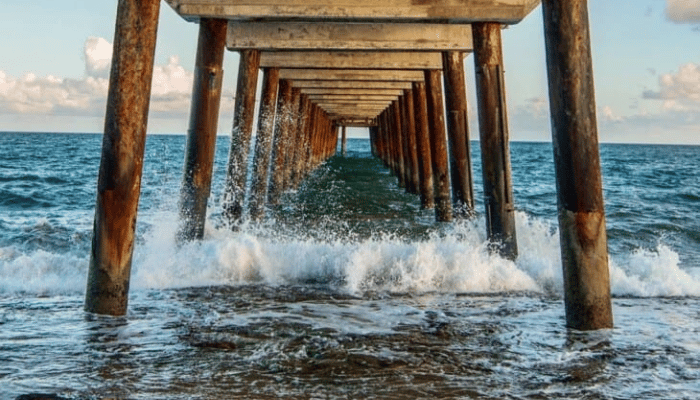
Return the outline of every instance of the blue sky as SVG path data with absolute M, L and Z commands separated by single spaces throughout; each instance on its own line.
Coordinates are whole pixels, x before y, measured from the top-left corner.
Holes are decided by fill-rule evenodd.
M 681 143 L 700 144 L 700 0 L 589 0 L 599 133 L 601 142 Z M 25 2 L 13 1 L 4 5 L 0 17 L 0 55 L 0 130 L 76 132 L 102 132 L 109 62 L 117 1 L 35 0 Z M 512 140 L 550 140 L 550 133 L 542 19 L 542 12 L 539 7 L 522 22 L 503 31 L 510 132 Z M 187 126 L 197 32 L 197 26 L 181 19 L 166 4 L 162 2 L 149 131 L 155 133 L 185 133 Z M 228 51 L 225 58 L 225 81 L 219 130 L 223 135 L 230 131 L 238 56 Z M 469 55 L 466 60 L 472 138 L 478 139 L 474 91 L 473 58 Z

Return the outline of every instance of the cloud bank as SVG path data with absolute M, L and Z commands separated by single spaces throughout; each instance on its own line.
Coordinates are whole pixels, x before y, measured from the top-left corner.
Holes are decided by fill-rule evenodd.
M 693 24 L 700 23 L 700 0 L 667 0 L 666 7 L 666 16 L 672 21 L 678 23 L 689 23 Z
M 673 73 L 663 74 L 659 77 L 659 91 L 645 91 L 642 96 L 646 99 L 653 99 L 663 101 L 663 109 L 673 111 L 689 111 L 700 112 L 700 64 L 688 63 L 679 67 L 678 71 Z
M 104 115 L 108 90 L 112 50 L 112 44 L 103 38 L 91 37 L 85 41 L 83 48 L 85 67 L 84 76 L 79 79 L 62 78 L 53 76 L 39 77 L 29 72 L 22 77 L 13 77 L 0 70 L 0 114 L 68 115 L 73 116 L 100 116 Z M 156 117 L 167 118 L 174 117 L 181 118 L 188 114 L 193 82 L 193 73 L 182 67 L 177 57 L 171 57 L 166 65 L 154 65 L 150 110 Z

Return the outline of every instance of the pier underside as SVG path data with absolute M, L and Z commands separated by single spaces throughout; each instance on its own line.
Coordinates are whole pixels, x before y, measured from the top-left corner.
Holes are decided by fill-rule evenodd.
M 378 3 L 374 0 L 165 0 L 183 18 L 200 26 L 180 209 L 180 241 L 196 240 L 202 237 L 210 188 L 223 72 L 221 68 L 225 50 L 240 52 L 231 143 L 222 211 L 234 230 L 246 219 L 262 220 L 267 205 L 279 202 L 282 192 L 298 187 L 307 175 L 335 153 L 339 136 L 345 155 L 346 127 L 368 127 L 372 151 L 396 175 L 399 186 L 420 197 L 422 208 L 434 209 L 436 221 L 446 222 L 475 215 L 470 153 L 464 60 L 472 57 L 475 66 L 486 228 L 492 251 L 507 260 L 518 259 L 501 32 L 503 26 L 518 23 L 540 4 L 540 0 L 394 0 Z M 554 145 L 567 308 L 567 326 L 578 329 L 596 329 L 612 327 L 606 240 L 590 55 L 586 0 L 544 0 L 543 4 Z M 123 0 L 119 2 L 105 130 L 86 311 L 118 315 L 125 314 L 149 100 L 157 26 L 160 0 Z M 252 182 L 248 185 L 248 157 L 253 149 Z M 255 99 L 259 77 L 262 81 L 261 99 Z

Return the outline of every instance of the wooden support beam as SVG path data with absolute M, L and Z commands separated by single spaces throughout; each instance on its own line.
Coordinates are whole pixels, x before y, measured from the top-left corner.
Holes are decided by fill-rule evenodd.
M 412 90 L 414 97 L 416 137 L 417 141 L 417 150 L 419 155 L 420 185 L 421 207 L 424 209 L 430 209 L 435 207 L 434 183 L 432 167 L 431 144 L 429 130 L 429 124 L 426 88 L 425 82 L 414 82 Z
M 389 136 L 386 130 L 386 110 L 377 116 L 377 131 L 379 139 L 380 146 L 379 147 L 379 155 L 384 164 L 385 167 L 391 168 L 390 162 L 391 156 L 391 150 L 389 144 Z
M 99 171 L 93 235 L 85 298 L 85 312 L 117 316 L 124 315 L 127 310 L 130 277 L 145 144 L 160 4 L 160 0 L 123 0 L 118 2 L 112 60 L 100 166 Z
M 374 69 L 407 70 L 438 69 L 442 69 L 442 61 L 440 52 L 395 52 L 337 51 L 274 51 L 261 53 L 261 67 L 269 67 L 305 69 L 353 69 L 357 70 Z
M 444 87 L 447 115 L 447 129 L 450 146 L 450 166 L 454 214 L 460 217 L 466 217 L 474 214 L 474 206 L 470 148 L 467 111 L 467 105 L 465 75 L 463 58 L 464 54 L 460 52 L 451 51 L 443 53 L 444 70 Z
M 252 181 L 251 186 L 250 209 L 251 220 L 256 221 L 264 217 L 267 197 L 268 181 L 268 175 L 274 131 L 274 126 L 277 97 L 279 88 L 279 68 L 265 68 L 263 71 L 263 77 L 262 98 L 260 104 L 260 110 L 258 114 L 258 127 L 256 137 Z
M 339 110 L 339 112 L 325 110 L 328 114 L 330 119 L 335 119 L 333 120 L 342 119 L 373 119 L 377 117 L 383 110 L 377 111 L 372 110 L 351 112 L 353 110 Z
M 285 161 L 285 173 L 283 181 L 283 190 L 290 189 L 293 185 L 295 170 L 297 153 L 298 149 L 301 145 L 300 127 L 302 122 L 302 114 L 301 114 L 304 103 L 303 97 L 299 89 L 295 88 L 292 88 L 292 101 L 290 114 L 291 118 L 288 136 L 289 136 L 289 148 L 287 158 Z
M 301 88 L 302 93 L 310 96 L 313 95 L 329 95 L 362 96 L 364 95 L 369 96 L 392 96 L 397 97 L 403 94 L 403 89 L 373 89 L 369 88 L 361 89 L 335 88 Z
M 332 110 L 347 110 L 348 112 L 367 111 L 383 110 L 392 103 L 389 101 L 385 101 L 373 103 L 369 102 L 360 102 L 356 103 L 350 102 L 335 102 L 328 101 L 324 102 L 319 102 L 313 103 L 327 109 Z
M 247 166 L 254 118 L 256 90 L 257 86 L 260 52 L 256 50 L 242 50 L 241 53 L 236 91 L 234 118 L 226 182 L 224 202 L 224 214 L 233 230 L 241 223 L 243 215 L 243 208 L 246 192 Z
M 404 117 L 404 123 L 408 154 L 408 163 L 410 172 L 409 177 L 409 182 L 406 187 L 410 189 L 410 193 L 416 194 L 420 194 L 420 178 L 417 145 L 415 118 L 415 110 L 413 94 L 412 90 L 406 90 L 404 95 L 401 97 L 402 105 L 402 110 Z
M 348 50 L 357 51 L 401 51 L 444 51 L 451 50 L 470 51 L 472 47 L 471 38 L 471 29 L 469 25 L 382 23 L 357 23 L 317 22 L 257 21 L 253 22 L 231 21 L 227 41 L 227 45 L 230 50 L 237 50 L 249 48 L 265 50 L 313 50 L 322 49 L 338 51 Z
M 316 69 L 312 70 L 296 69 L 282 69 L 280 75 L 280 79 L 288 79 L 294 81 L 294 85 L 298 88 L 297 81 L 304 80 L 319 81 L 324 80 L 335 81 L 339 80 L 356 81 L 390 81 L 395 82 L 399 81 L 410 82 L 424 79 L 422 71 L 408 70 L 354 70 L 332 69 Z
M 378 157 L 377 142 L 377 126 L 375 125 L 371 125 L 369 126 L 368 127 L 370 140 L 371 152 L 373 157 Z
M 406 182 L 406 172 L 405 168 L 406 166 L 404 154 L 404 141 L 403 128 L 401 118 L 401 112 L 398 100 L 395 100 L 389 107 L 391 121 L 390 122 L 393 132 L 393 139 L 396 145 L 396 153 L 397 157 L 396 162 L 396 173 L 398 180 L 399 186 L 405 188 Z
M 305 162 L 305 151 L 309 144 L 309 127 L 312 121 L 311 120 L 312 105 L 310 101 L 306 96 L 302 96 L 302 100 L 300 104 L 299 122 L 298 133 L 299 137 L 296 146 L 293 169 L 293 178 L 290 185 L 295 188 L 300 184 L 303 178 L 303 166 Z
M 341 127 L 342 131 L 341 148 L 341 152 L 342 156 L 346 156 L 347 152 L 347 145 L 346 126 L 344 125 Z
M 406 106 L 405 96 L 401 96 L 397 99 L 398 107 L 398 112 L 401 124 L 400 136 L 402 145 L 404 178 L 405 189 L 407 193 L 413 194 L 417 193 L 416 188 L 413 184 L 412 177 L 412 159 L 410 153 L 410 149 L 407 117 L 405 108 Z
M 367 128 L 376 126 L 376 121 L 373 119 L 345 119 L 342 118 L 338 119 L 332 119 L 333 121 L 344 124 L 342 126 L 350 127 L 363 128 Z
M 203 237 L 207 206 L 211 187 L 223 73 L 222 68 L 227 21 L 223 20 L 201 19 L 200 23 L 195 66 L 193 90 L 184 166 L 184 174 L 179 206 L 181 222 L 177 236 L 182 240 L 195 240 Z
M 315 101 L 343 101 L 366 102 L 389 102 L 394 100 L 400 97 L 395 95 L 369 94 L 360 95 L 346 94 L 306 94 L 309 98 Z
M 492 21 L 501 24 L 514 24 L 520 21 L 539 4 L 539 0 L 464 0 L 456 1 L 434 0 L 425 0 L 418 2 L 414 0 L 393 0 L 389 2 L 376 2 L 376 0 L 356 0 L 349 2 L 340 2 L 332 0 L 166 0 L 184 19 L 196 20 L 201 17 L 215 17 L 238 21 L 317 21 L 326 22 L 330 21 L 375 22 L 400 22 L 445 23 L 464 24 L 482 21 Z
M 268 193 L 268 202 L 271 204 L 279 204 L 280 197 L 284 188 L 284 180 L 287 173 L 286 168 L 290 152 L 292 120 L 296 117 L 295 112 L 293 112 L 293 90 L 290 82 L 283 79 L 280 83 L 276 114 L 274 142 L 273 141 L 272 172 Z
M 435 189 L 436 213 L 436 221 L 447 222 L 452 221 L 452 208 L 450 190 L 450 177 L 448 171 L 448 154 L 442 95 L 442 84 L 440 71 L 436 70 L 426 70 L 425 75 L 428 111 L 428 119 L 430 127 L 431 153 Z
M 341 112 L 353 113 L 362 112 L 379 112 L 381 111 L 390 105 L 390 102 L 382 103 L 339 103 L 326 102 L 322 103 L 313 103 L 316 105 L 324 109 L 330 110 L 334 110 L 336 113 Z
M 401 90 L 411 88 L 411 81 L 378 81 L 356 80 L 293 80 L 293 87 L 303 89 L 319 88 L 324 89 L 397 89 Z M 417 79 L 422 80 L 422 75 Z
M 488 238 L 493 243 L 494 249 L 504 257 L 513 260 L 517 258 L 517 242 L 515 226 L 515 212 L 512 185 L 505 89 L 501 43 L 501 26 L 495 23 L 478 23 L 473 25 L 475 50 L 474 54 L 479 114 L 481 152 L 482 156 L 482 169 Z
M 571 0 L 563 1 L 543 0 L 543 6 L 547 65 L 548 69 L 550 106 L 558 198 L 558 214 L 564 282 L 564 294 L 566 309 L 566 324 L 569 328 L 582 330 L 608 329 L 614 327 L 611 302 L 606 229 L 597 128 L 595 98 L 588 17 L 587 0 Z

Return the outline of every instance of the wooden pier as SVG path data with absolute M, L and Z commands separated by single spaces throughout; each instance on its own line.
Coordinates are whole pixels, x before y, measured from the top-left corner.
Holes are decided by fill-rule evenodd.
M 437 222 L 475 216 L 465 82 L 464 61 L 472 52 L 476 72 L 486 227 L 493 251 L 510 260 L 518 259 L 501 36 L 501 27 L 520 22 L 541 2 L 537 0 L 428 0 L 424 1 L 326 0 L 165 0 L 182 18 L 200 25 L 180 206 L 180 241 L 202 239 L 211 182 L 225 49 L 241 53 L 223 209 L 233 230 L 246 218 L 263 219 L 267 204 L 277 204 L 283 191 L 297 187 L 307 175 L 334 154 L 340 134 L 342 155 L 346 155 L 346 127 L 369 127 L 372 152 L 396 175 L 398 185 L 420 198 L 422 208 L 434 208 Z M 612 327 L 606 236 L 597 137 L 586 0 L 543 0 L 553 137 L 556 167 L 567 323 L 568 327 L 584 330 Z M 88 312 L 123 316 L 127 308 L 128 292 L 160 0 L 121 0 L 118 5 L 114 50 L 98 187 L 95 227 L 85 307 Z M 264 79 L 255 142 L 252 143 L 258 76 Z M 251 145 L 255 147 L 251 187 L 245 186 Z

